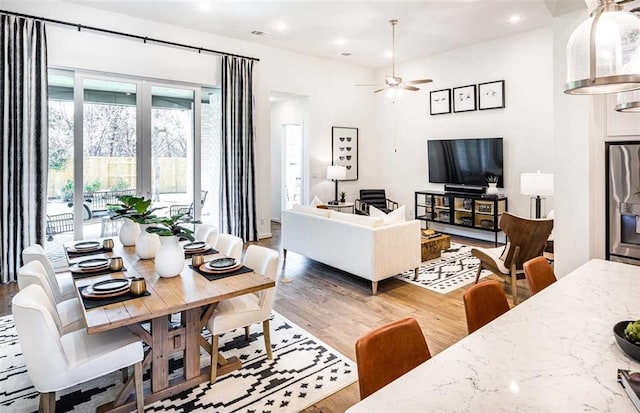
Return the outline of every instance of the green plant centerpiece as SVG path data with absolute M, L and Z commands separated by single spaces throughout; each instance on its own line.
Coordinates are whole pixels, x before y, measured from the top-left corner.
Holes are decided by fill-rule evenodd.
M 499 179 L 498 176 L 492 175 L 488 175 L 486 178 L 487 183 L 492 184 L 497 184 Z
M 179 214 L 168 217 L 155 217 L 148 223 L 156 224 L 156 226 L 151 226 L 146 229 L 147 232 L 156 234 L 162 237 L 167 236 L 176 236 L 180 240 L 185 240 L 194 241 L 194 232 L 190 229 L 184 226 L 185 223 L 200 223 L 196 221 L 190 221 L 184 220 L 185 214 Z
M 119 204 L 108 204 L 107 207 L 112 214 L 111 219 L 129 218 L 131 220 L 139 224 L 145 224 L 154 223 L 154 220 L 157 218 L 154 212 L 163 208 L 164 207 L 151 208 L 151 199 L 145 199 L 144 197 L 140 197 L 128 195 L 122 195 L 117 197 Z

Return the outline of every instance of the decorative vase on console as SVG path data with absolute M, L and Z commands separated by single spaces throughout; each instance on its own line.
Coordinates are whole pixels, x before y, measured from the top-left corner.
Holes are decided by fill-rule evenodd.
M 146 228 L 146 232 L 156 234 L 160 237 L 160 241 L 161 245 L 157 251 L 155 261 L 155 269 L 158 276 L 167 278 L 180 275 L 185 264 L 185 257 L 183 247 L 177 242 L 181 239 L 194 241 L 193 231 L 189 228 L 183 227 L 181 219 L 184 214 L 180 214 L 169 217 L 155 218 L 152 222 L 157 225 Z
M 153 224 L 144 223 L 140 225 L 140 233 L 137 238 L 135 244 L 135 249 L 136 253 L 140 259 L 151 259 L 156 257 L 156 254 L 160 247 L 161 243 L 159 236 L 155 234 L 148 232 L 147 228 L 151 227 Z
M 497 184 L 498 182 L 498 177 L 493 175 L 491 175 L 486 178 L 488 185 L 488 187 L 485 194 L 494 195 L 498 194 Z

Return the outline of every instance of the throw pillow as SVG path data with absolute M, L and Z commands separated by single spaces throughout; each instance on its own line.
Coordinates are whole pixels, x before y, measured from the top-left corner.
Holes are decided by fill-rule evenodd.
M 401 223 L 406 221 L 405 213 L 406 209 L 405 205 L 403 205 L 387 214 L 371 205 L 369 208 L 369 213 L 371 217 L 378 217 L 382 218 L 385 225 Z
M 344 213 L 336 211 L 331 211 L 330 218 L 333 219 L 358 225 L 374 228 L 380 227 L 384 225 L 383 219 L 379 217 L 375 217 L 359 215 Z
M 312 201 L 311 200 L 310 206 L 316 207 L 319 205 L 324 205 L 326 204 L 322 201 L 316 196 L 315 195 Z

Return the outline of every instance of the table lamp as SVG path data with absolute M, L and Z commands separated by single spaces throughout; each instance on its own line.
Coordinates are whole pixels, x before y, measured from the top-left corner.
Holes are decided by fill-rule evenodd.
M 541 173 L 539 170 L 535 173 L 521 173 L 521 193 L 524 195 L 528 195 L 532 196 L 531 200 L 535 200 L 535 218 L 541 218 L 541 202 L 544 196 L 549 196 L 553 195 L 553 174 L 545 173 Z
M 329 165 L 327 168 L 327 179 L 334 180 L 335 184 L 335 194 L 334 201 L 330 201 L 329 204 L 336 205 L 338 204 L 338 181 L 345 179 L 347 174 L 347 170 L 345 166 L 333 165 Z

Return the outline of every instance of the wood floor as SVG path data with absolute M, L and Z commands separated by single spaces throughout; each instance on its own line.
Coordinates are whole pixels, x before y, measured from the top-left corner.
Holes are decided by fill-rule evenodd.
M 354 343 L 361 336 L 375 327 L 406 317 L 415 317 L 422 328 L 432 355 L 435 355 L 466 336 L 466 324 L 462 296 L 465 287 L 445 295 L 440 294 L 394 279 L 380 281 L 377 296 L 371 296 L 371 285 L 368 281 L 306 258 L 289 251 L 286 264 L 282 269 L 282 257 L 280 265 L 282 273 L 280 277 L 291 279 L 291 283 L 279 282 L 274 309 L 351 359 L 355 361 Z M 358 384 L 355 383 L 308 408 L 304 412 L 343 412 L 359 400 Z M 0 315 L 11 314 L 11 299 L 18 290 L 16 282 L 0 286 Z M 280 224 L 272 223 L 272 237 L 255 243 L 280 251 Z M 452 237 L 453 241 L 478 246 L 491 246 L 494 244 L 460 237 Z M 526 299 L 530 295 L 523 279 L 518 286 L 520 300 Z M 510 299 L 510 286 L 505 286 L 505 292 Z

